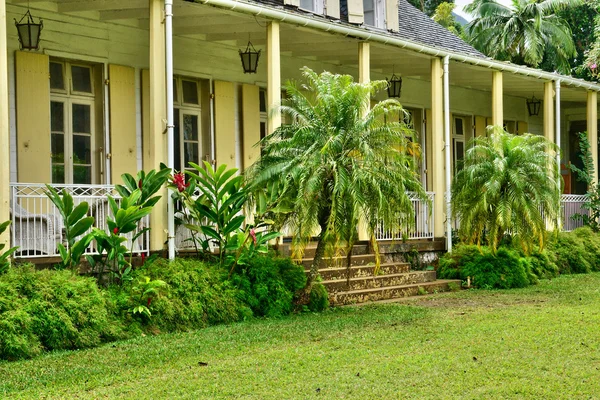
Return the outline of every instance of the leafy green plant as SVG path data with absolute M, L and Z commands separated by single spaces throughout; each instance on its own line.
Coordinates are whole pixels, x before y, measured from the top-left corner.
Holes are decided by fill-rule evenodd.
M 321 312 L 329 308 L 329 298 L 327 290 L 321 282 L 317 281 L 313 282 L 309 297 L 309 301 L 307 306 L 310 311 L 315 312 Z
M 138 284 L 131 288 L 131 296 L 137 304 L 133 306 L 131 310 L 132 314 L 141 314 L 151 318 L 151 304 L 153 300 L 161 295 L 166 289 L 166 284 L 164 281 L 157 279 L 153 280 L 149 277 L 145 276 L 138 280 Z
M 48 270 L 36 271 L 34 265 L 21 265 L 0 276 L 0 359 L 7 359 L 11 360 L 36 356 L 45 350 L 78 349 L 97 346 L 101 343 L 124 337 L 121 322 L 116 318 L 115 310 L 97 286 L 95 279 L 81 276 L 76 272 L 68 270 Z
M 590 227 L 595 232 L 600 232 L 600 186 L 594 182 L 594 163 L 591 151 L 591 146 L 588 139 L 587 132 L 582 132 L 578 134 L 580 151 L 579 156 L 584 168 L 578 168 L 575 164 L 570 164 L 570 168 L 577 176 L 577 180 L 586 184 L 588 189 L 586 196 L 585 202 L 581 207 L 589 212 L 585 214 L 575 214 L 572 218 L 582 220 L 584 224 Z
M 600 246 L 600 242 L 597 233 L 593 233 L 590 228 L 584 227 L 571 232 L 562 232 L 552 238 L 548 245 L 548 249 L 552 260 L 557 266 L 561 274 L 582 273 L 588 273 L 591 271 L 600 269 L 600 263 L 598 260 Z
M 0 243 L 0 274 L 5 273 L 9 268 L 11 263 L 10 258 L 19 247 L 13 247 L 3 252 L 1 251 L 7 246 L 3 243 Z M 4 233 L 10 224 L 10 220 L 0 224 L 0 236 Z
M 528 276 L 527 264 L 517 251 L 506 247 L 500 247 L 495 254 L 487 247 L 479 247 L 472 245 L 463 245 L 455 247 L 452 252 L 444 255 L 440 260 L 439 276 L 443 279 L 458 279 L 465 280 L 469 277 L 473 285 L 479 288 L 486 288 L 503 289 L 525 287 L 531 283 Z
M 99 267 L 99 274 L 102 278 L 105 268 L 109 267 L 113 276 L 118 278 L 121 283 L 132 280 L 131 274 L 133 251 L 133 245 L 140 236 L 147 232 L 149 228 L 139 229 L 140 221 L 150 213 L 161 196 L 155 195 L 166 182 L 171 170 L 163 167 L 159 172 L 152 170 L 146 174 L 143 170 L 138 172 L 137 179 L 128 173 L 121 175 L 125 185 L 116 185 L 115 188 L 121 197 L 120 204 L 111 196 L 107 196 L 108 202 L 112 215 L 107 215 L 106 223 L 109 232 L 95 228 L 92 235 L 96 241 L 98 254 L 86 258 L 93 268 Z M 131 241 L 132 248 L 128 249 L 125 245 L 127 239 L 124 235 L 134 232 Z
M 306 283 L 306 277 L 303 267 L 295 264 L 288 258 L 274 258 L 270 256 L 257 255 L 247 259 L 246 264 L 237 266 L 231 278 L 233 284 L 239 288 L 241 299 L 250 306 L 255 316 L 279 317 L 290 313 L 293 308 L 293 299 L 296 292 L 304 287 Z
M 77 267 L 86 249 L 93 239 L 92 233 L 83 234 L 90 229 L 94 223 L 94 218 L 87 215 L 89 207 L 88 202 L 82 202 L 74 207 L 73 197 L 63 188 L 62 196 L 51 186 L 46 184 L 47 191 L 45 192 L 48 197 L 57 208 L 63 220 L 66 243 L 66 247 L 61 242 L 57 245 L 62 261 L 59 267 L 73 269 Z M 79 240 L 76 239 L 83 235 Z

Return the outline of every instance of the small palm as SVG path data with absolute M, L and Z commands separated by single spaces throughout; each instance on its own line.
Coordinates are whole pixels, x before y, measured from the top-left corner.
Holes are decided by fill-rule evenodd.
M 413 219 L 414 209 L 406 191 L 413 191 L 425 199 L 425 194 L 416 172 L 414 159 L 408 150 L 415 147 L 410 141 L 415 133 L 402 122 L 391 122 L 392 117 L 405 112 L 396 100 L 383 100 L 367 111 L 372 95 L 386 87 L 386 81 L 377 81 L 365 84 L 355 83 L 350 75 L 318 74 L 305 67 L 303 74 L 307 82 L 302 88 L 290 83 L 286 86 L 287 98 L 279 111 L 291 121 L 263 140 L 263 154 L 260 161 L 252 167 L 251 178 L 255 187 L 264 186 L 267 182 L 275 180 L 281 183 L 280 199 L 292 200 L 293 212 L 288 214 L 287 224 L 292 228 L 295 242 L 302 247 L 314 234 L 320 234 L 311 277 L 316 277 L 325 244 L 336 246 L 343 244 L 349 247 L 357 240 L 357 225 L 362 219 L 372 239 L 379 223 L 398 229 Z
M 546 234 L 546 220 L 557 223 L 560 197 L 557 162 L 552 153 L 558 149 L 541 136 L 527 134 L 520 136 L 510 134 L 496 127 L 489 138 L 476 138 L 465 156 L 463 167 L 454 179 L 452 190 L 453 215 L 460 221 L 459 235 L 467 243 L 481 243 L 485 238 L 494 251 L 504 235 L 509 232 L 519 239 L 525 249 L 531 249 L 534 243 L 543 246 Z

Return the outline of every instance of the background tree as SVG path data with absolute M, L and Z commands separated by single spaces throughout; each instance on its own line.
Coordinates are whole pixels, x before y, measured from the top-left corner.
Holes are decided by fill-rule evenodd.
M 508 133 L 496 126 L 490 136 L 473 139 L 473 145 L 466 153 L 463 166 L 454 179 L 452 189 L 452 204 L 454 217 L 460 220 L 459 236 L 468 244 L 487 242 L 494 252 L 504 235 L 508 232 L 519 240 L 525 250 L 531 250 L 534 244 L 543 247 L 547 230 L 545 218 L 556 223 L 558 219 L 560 195 L 558 168 L 553 152 L 559 150 L 542 136 L 528 134 L 517 136 Z
M 576 50 L 569 24 L 557 14 L 560 10 L 581 5 L 584 0 L 513 0 L 511 7 L 504 6 L 495 0 L 475 0 L 464 9 L 475 17 L 466 27 L 465 31 L 467 40 L 477 49 L 487 55 L 499 60 L 507 60 L 518 64 L 539 67 L 545 56 L 548 63 L 547 67 L 569 75 L 571 71 L 569 60 L 576 56 Z
M 357 239 L 358 221 L 363 221 L 370 237 L 375 255 L 379 256 L 374 234 L 380 223 L 395 231 L 413 222 L 414 210 L 407 192 L 414 192 L 424 199 L 426 195 L 421 185 L 411 150 L 414 131 L 407 127 L 399 116 L 404 111 L 396 99 L 385 99 L 366 112 L 373 95 L 387 86 L 387 81 L 375 81 L 363 84 L 354 82 L 350 75 L 318 74 L 305 67 L 302 72 L 307 83 L 300 88 L 292 82 L 286 85 L 287 98 L 279 110 L 292 122 L 283 125 L 261 142 L 263 149 L 262 157 L 247 174 L 254 190 L 279 182 L 279 200 L 293 204 L 292 211 L 285 214 L 286 220 L 293 233 L 293 243 L 301 250 L 313 236 L 318 235 L 317 246 L 307 286 L 308 293 L 317 274 L 327 246 L 336 247 L 346 246 L 349 255 L 353 244 Z
M 454 0 L 408 0 L 408 2 L 426 14 L 431 17 L 435 14 L 436 10 L 440 4 L 445 3 L 449 3 L 454 4 Z
M 436 22 L 456 35 L 461 35 L 463 30 L 462 26 L 457 22 L 453 14 L 453 10 L 455 9 L 455 4 L 447 2 L 442 2 L 436 9 L 432 19 Z

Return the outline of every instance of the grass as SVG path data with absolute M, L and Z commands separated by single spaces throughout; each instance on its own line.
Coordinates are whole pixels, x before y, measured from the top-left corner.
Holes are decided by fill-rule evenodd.
M 80 399 L 94 398 L 209 399 L 310 399 L 483 398 L 487 399 L 526 398 L 598 398 L 600 391 L 600 336 L 600 273 L 586 275 L 564 276 L 526 289 L 505 291 L 469 291 L 441 294 L 396 304 L 335 309 L 320 315 L 306 314 L 278 320 L 259 320 L 185 333 L 145 337 L 84 351 L 51 353 L 33 360 L 0 364 L 0 398 L 31 399 L 51 398 Z

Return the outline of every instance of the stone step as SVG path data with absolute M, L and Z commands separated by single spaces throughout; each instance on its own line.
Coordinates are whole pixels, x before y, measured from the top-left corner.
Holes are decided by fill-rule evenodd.
M 421 283 L 431 282 L 436 280 L 436 271 L 410 271 L 412 272 L 364 277 L 359 277 L 351 278 L 350 280 L 346 279 L 326 280 L 322 282 L 326 287 L 330 295 L 336 293 L 346 291 L 355 291 L 364 289 L 368 289 L 403 286 Z
M 347 279 L 348 268 L 344 267 L 337 268 L 321 268 L 319 272 L 323 280 L 332 280 Z M 410 268 L 409 264 L 405 263 L 382 263 L 380 266 L 379 274 L 384 275 L 397 274 L 409 272 Z M 372 265 L 362 266 L 351 266 L 349 272 L 350 278 L 369 277 L 374 277 L 375 264 Z M 308 268 L 305 273 L 309 273 Z
M 358 244 L 353 246 L 352 253 L 354 255 L 362 255 L 368 253 L 368 244 Z M 316 250 L 316 243 L 311 243 L 304 249 L 303 258 L 313 258 Z M 279 246 L 279 251 L 282 256 L 291 256 L 291 247 L 289 243 L 284 243 Z
M 420 294 L 441 292 L 450 290 L 449 284 L 454 283 L 460 287 L 462 281 L 458 280 L 435 280 L 437 281 L 405 285 L 377 288 L 365 289 L 348 291 L 333 293 L 329 296 L 330 304 L 334 306 L 372 302 L 419 295 Z
M 345 267 L 347 260 L 345 256 L 339 257 L 331 257 L 323 258 L 320 264 L 320 268 L 338 268 Z M 351 261 L 351 266 L 361 266 L 371 264 L 369 263 L 375 264 L 375 254 L 364 254 L 362 255 L 353 255 Z M 301 263 L 305 269 L 309 269 L 313 261 L 313 258 L 302 258 Z

